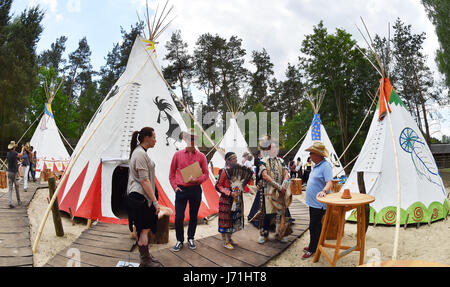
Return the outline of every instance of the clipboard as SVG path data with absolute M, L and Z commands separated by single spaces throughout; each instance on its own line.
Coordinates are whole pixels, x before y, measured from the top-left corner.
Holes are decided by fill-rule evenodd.
M 202 175 L 203 173 L 201 168 L 199 162 L 194 162 L 194 163 L 180 170 L 184 183 L 188 183 L 189 181 L 190 176 L 191 176 L 195 179 L 196 179 Z

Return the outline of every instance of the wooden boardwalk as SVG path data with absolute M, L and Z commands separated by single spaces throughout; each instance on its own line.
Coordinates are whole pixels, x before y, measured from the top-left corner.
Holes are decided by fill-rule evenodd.
M 309 214 L 307 206 L 295 199 L 290 207 L 292 217 L 296 219 L 293 229 L 294 233 L 287 237 L 288 243 L 283 243 L 271 239 L 262 245 L 256 242 L 259 234 L 258 230 L 250 224 L 246 223 L 245 229 L 234 234 L 235 250 L 228 250 L 223 247 L 220 234 L 196 240 L 197 250 L 191 250 L 186 246 L 179 252 L 174 252 L 169 248 L 162 249 L 150 253 L 166 267 L 254 267 L 263 265 L 282 252 L 308 229 L 309 221 Z M 102 223 L 98 223 L 82 233 L 79 238 L 74 241 L 72 245 L 60 252 L 47 262 L 45 266 L 50 267 L 80 266 L 85 267 L 115 267 L 119 261 L 139 263 L 139 255 L 136 249 L 133 253 L 129 252 L 134 242 L 129 236 L 128 226 Z
M 16 207 L 12 209 L 9 208 L 7 193 L 0 193 L 0 267 L 10 267 L 14 266 L 31 267 L 33 266 L 32 248 L 30 238 L 30 225 L 27 211 L 29 204 L 38 188 L 47 186 L 47 184 L 42 186 L 35 182 L 29 182 L 28 192 L 23 192 L 23 183 L 22 180 L 19 184 L 20 188 L 19 189 L 22 205 L 17 207 L 15 189 L 13 189 L 13 204 Z

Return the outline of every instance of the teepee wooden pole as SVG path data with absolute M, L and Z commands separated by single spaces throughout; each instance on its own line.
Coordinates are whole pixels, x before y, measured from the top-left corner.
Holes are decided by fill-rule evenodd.
M 38 231 L 37 236 L 33 245 L 32 252 L 36 253 L 38 243 L 42 235 L 43 230 L 53 204 L 55 201 L 60 190 L 64 183 L 67 179 L 68 175 L 84 149 L 105 119 L 106 117 L 115 106 L 118 101 L 127 90 L 133 81 L 135 77 L 139 74 L 148 61 L 148 57 L 147 59 L 129 82 L 127 87 L 117 97 L 107 110 L 101 119 L 95 127 L 80 149 L 76 154 L 74 158 L 70 161 L 69 165 L 65 171 L 63 176 L 54 194 L 44 215 L 44 217 L 39 227 Z
M 397 197 L 396 220 L 396 227 L 394 239 L 394 246 L 393 251 L 392 260 L 397 260 L 398 251 L 398 247 L 400 227 L 401 213 L 400 205 L 401 201 L 400 182 L 400 176 L 399 167 L 398 154 L 396 145 L 396 141 L 394 137 L 394 134 L 392 125 L 392 121 L 389 110 L 387 113 L 388 114 L 388 118 L 391 134 L 392 141 L 394 152 L 394 158 L 396 170 L 397 186 Z M 388 104 L 385 97 L 384 96 L 384 101 L 387 108 Z M 384 77 L 383 80 L 383 84 L 382 88 L 384 89 Z
M 169 90 L 177 99 L 194 122 L 194 126 L 196 124 L 201 130 L 203 134 L 215 148 L 217 150 L 218 150 L 214 142 L 208 135 L 204 130 L 201 125 L 197 122 L 195 118 L 180 98 L 178 97 L 164 77 L 159 69 L 156 65 L 153 59 L 153 55 L 149 54 L 149 50 L 146 50 L 147 53 L 155 69 L 160 77 L 164 82 Z
M 370 107 L 369 108 L 368 112 L 367 112 L 365 117 L 362 122 L 357 131 L 348 145 L 344 151 L 338 159 L 340 161 L 341 159 L 345 154 L 348 150 L 351 145 L 356 138 L 359 133 L 361 129 L 372 109 L 372 107 L 375 102 L 375 98 L 372 98 L 372 102 Z
M 42 112 L 29 127 L 25 132 L 20 138 L 17 142 L 16 140 L 17 144 L 20 143 L 20 142 L 27 133 L 35 123 L 37 120 L 41 118 L 44 113 L 45 112 Z
M 297 146 L 306 136 L 308 132 L 308 129 L 306 132 L 302 137 L 289 151 L 282 157 L 283 159 Z

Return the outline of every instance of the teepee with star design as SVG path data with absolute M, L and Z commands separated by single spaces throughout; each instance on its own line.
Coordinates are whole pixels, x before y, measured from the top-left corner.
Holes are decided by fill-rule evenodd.
M 328 151 L 330 155 L 326 160 L 330 162 L 332 166 L 333 172 L 333 176 L 340 176 L 345 175 L 345 171 L 343 171 L 343 166 L 342 166 L 333 146 L 330 140 L 323 124 L 322 123 L 319 111 L 325 95 L 323 92 L 318 94 L 314 95 L 310 93 L 306 95 L 311 103 L 314 113 L 313 121 L 307 133 L 305 138 L 300 147 L 294 158 L 295 162 L 299 157 L 303 165 L 306 163 L 309 156 L 309 152 L 305 150 L 314 144 L 315 141 L 319 141 L 323 143 Z

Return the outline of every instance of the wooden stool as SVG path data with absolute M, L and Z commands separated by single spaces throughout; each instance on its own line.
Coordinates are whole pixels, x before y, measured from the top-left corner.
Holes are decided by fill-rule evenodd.
M 360 258 L 359 265 L 363 265 L 364 259 L 365 233 L 365 220 L 364 205 L 375 201 L 375 197 L 365 194 L 355 193 L 351 193 L 352 199 L 342 199 L 341 197 L 343 193 L 333 193 L 321 198 L 316 198 L 319 202 L 327 204 L 327 208 L 324 219 L 320 238 L 315 256 L 313 262 L 317 263 L 322 253 L 332 266 L 335 267 L 338 259 L 343 257 L 353 251 L 360 251 Z M 345 217 L 346 212 L 356 208 L 357 210 L 357 241 L 356 246 L 351 247 L 341 245 L 341 241 L 344 233 Z M 327 231 L 329 227 L 331 215 L 334 210 L 336 210 L 338 226 L 337 240 L 335 245 L 325 243 Z M 335 250 L 333 259 L 326 251 L 325 248 L 334 248 Z M 344 251 L 340 253 L 341 248 Z
M 339 218 L 338 210 L 334 208 L 331 212 L 327 231 L 326 236 L 326 240 L 336 240 L 337 238 L 338 229 L 339 223 Z M 342 187 L 344 185 L 339 182 L 342 180 L 337 180 L 333 179 L 332 182 L 332 187 L 331 189 L 333 193 L 338 193 Z
M 292 178 L 291 181 L 290 187 L 292 195 L 301 195 L 302 193 L 302 179 Z
M 160 211 L 158 215 L 157 231 L 154 235 L 154 233 L 150 231 L 149 234 L 149 244 L 165 244 L 169 242 L 169 221 L 170 217 L 173 213 L 173 211 L 169 208 L 164 206 L 160 206 Z
M 5 171 L 0 171 L 0 189 L 8 188 L 7 187 L 7 176 Z
M 48 181 L 48 179 L 52 174 L 51 170 L 46 168 L 42 173 L 41 171 L 41 179 L 46 182 Z

